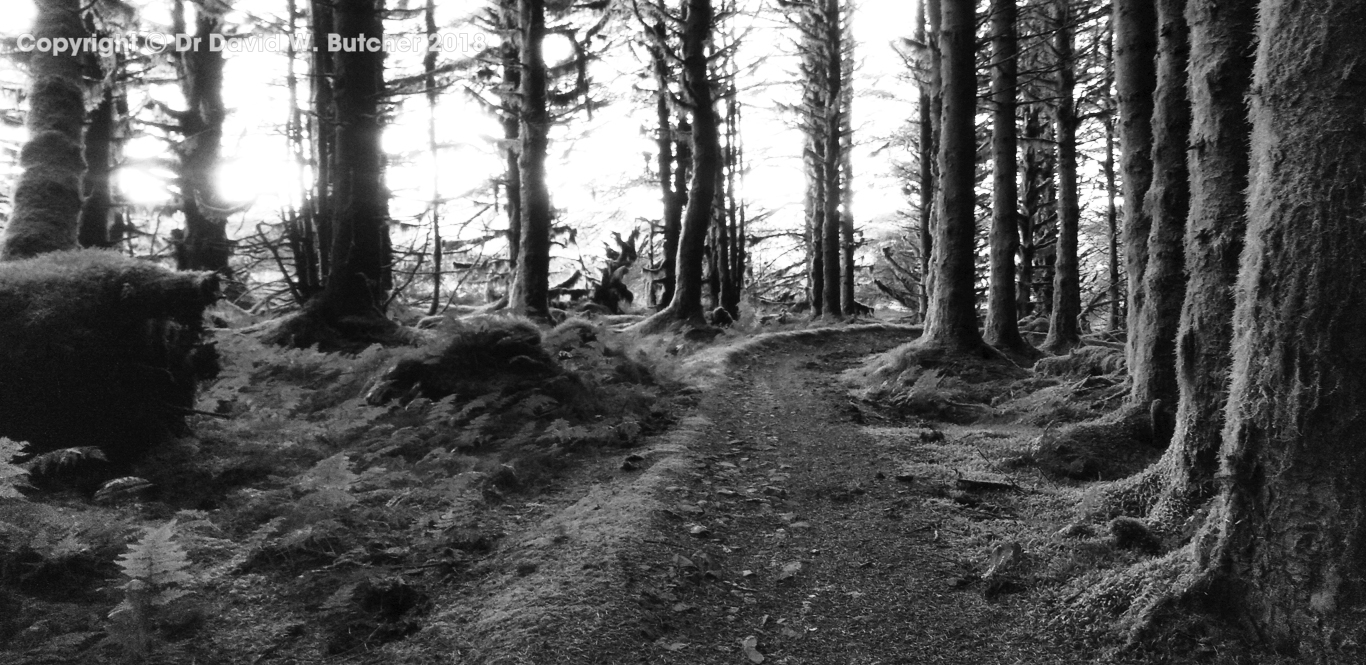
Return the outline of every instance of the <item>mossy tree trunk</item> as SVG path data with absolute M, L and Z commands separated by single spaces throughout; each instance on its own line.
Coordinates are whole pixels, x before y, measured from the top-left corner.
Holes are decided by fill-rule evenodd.
M 668 31 L 662 18 L 649 27 L 648 45 L 655 82 L 657 170 L 662 206 L 660 230 L 662 235 L 662 254 L 659 265 L 652 267 L 658 276 L 653 279 L 661 288 L 660 307 L 666 306 L 672 299 L 675 289 L 677 252 L 685 194 L 675 188 L 674 144 L 676 140 L 673 119 L 670 84 L 674 73 L 669 63 Z
M 30 61 L 29 113 L 26 122 L 29 138 L 20 151 L 19 164 L 23 170 L 14 189 L 12 211 L 0 249 L 0 260 L 24 259 L 48 252 L 77 248 L 78 244 L 78 222 L 82 204 L 82 177 L 86 168 L 83 155 L 82 133 L 85 117 L 80 59 L 70 53 L 57 55 L 35 50 Z M 37 20 L 32 33 L 37 38 L 79 38 L 86 34 L 80 16 L 81 3 L 76 0 L 37 0 Z
M 1081 344 L 1079 320 L 1081 306 L 1078 250 L 1078 233 L 1080 210 L 1078 187 L 1076 130 L 1078 125 L 1075 100 L 1076 60 L 1074 53 L 1071 0 L 1056 0 L 1053 9 L 1055 15 L 1054 50 L 1057 55 L 1057 100 L 1055 110 L 1058 164 L 1058 196 L 1057 200 L 1058 232 L 1055 247 L 1053 297 L 1048 334 L 1041 348 L 1051 353 L 1058 354 L 1066 353 Z
M 552 211 L 545 170 L 550 120 L 548 106 L 547 73 L 542 48 L 545 32 L 545 8 L 543 0 L 519 0 L 521 38 L 520 153 L 519 157 L 521 218 L 517 264 L 509 294 L 509 307 L 514 311 L 536 319 L 549 320 L 549 272 Z
M 118 99 L 113 85 L 108 85 L 104 91 L 100 104 L 87 115 L 88 122 L 84 140 L 84 151 L 87 170 L 83 179 L 84 199 L 80 215 L 78 240 L 81 247 L 107 248 L 113 245 L 111 215 L 113 211 L 112 178 L 115 160 L 115 133 L 120 116 Z
M 1366 122 L 1366 74 L 1361 61 L 1366 49 L 1366 4 L 1355 0 L 1262 0 L 1258 19 L 1259 39 L 1251 96 L 1252 149 L 1247 232 L 1235 296 L 1232 375 L 1221 454 L 1225 481 L 1196 552 L 1196 564 L 1212 577 L 1212 592 L 1258 637 L 1303 662 L 1356 662 L 1366 635 L 1361 613 L 1366 604 L 1366 497 L 1362 483 L 1366 470 L 1366 344 L 1366 283 L 1360 272 L 1366 253 Z
M 687 209 L 682 223 L 677 262 L 678 269 L 676 291 L 669 305 L 635 327 L 642 332 L 655 332 L 676 324 L 705 326 L 702 303 L 704 280 L 705 246 L 712 215 L 722 159 L 719 137 L 719 120 L 714 105 L 707 47 L 713 33 L 714 15 L 711 0 L 687 0 L 682 21 L 683 101 L 692 112 L 692 166 Z
M 991 273 L 985 327 L 985 339 L 989 344 L 1003 350 L 1020 353 L 1028 350 L 1018 328 L 1015 258 L 1019 248 L 1017 135 L 1016 122 L 1017 98 L 1017 0 L 993 0 L 991 4 L 992 66 L 991 90 L 993 103 L 992 128 L 992 224 L 990 234 L 990 259 Z
M 843 189 L 840 180 L 841 130 L 844 111 L 842 106 L 845 77 L 843 70 L 843 25 L 839 0 L 821 0 L 820 20 L 816 22 L 822 37 L 820 46 L 822 70 L 821 94 L 824 104 L 819 122 L 823 125 L 821 163 L 822 188 L 825 194 L 823 203 L 821 247 L 823 272 L 823 317 L 842 318 L 844 311 L 841 302 L 841 209 Z
M 921 131 L 920 142 L 920 169 L 921 191 L 920 232 L 922 300 L 921 316 L 928 317 L 936 277 L 933 261 L 935 242 L 935 226 L 938 220 L 938 158 L 942 129 L 943 91 L 942 53 L 940 43 L 942 24 L 941 0 L 922 0 L 917 36 L 929 53 L 929 67 L 921 87 L 920 104 Z
M 185 221 L 184 235 L 176 252 L 177 268 L 183 270 L 210 270 L 231 278 L 229 263 L 233 247 L 227 233 L 227 217 L 215 182 L 227 112 L 223 97 L 224 54 L 222 50 L 211 48 L 211 37 L 222 34 L 222 17 L 206 3 L 195 2 L 194 48 L 175 51 L 175 60 L 186 108 L 176 114 L 182 139 L 177 149 L 179 160 L 178 182 L 181 206 Z M 185 19 L 185 0 L 175 0 L 173 15 L 173 30 L 178 34 L 188 34 L 190 30 Z
M 490 24 L 504 36 L 497 52 L 504 90 L 517 92 L 500 95 L 500 120 L 506 145 L 503 151 L 505 166 L 503 182 L 504 200 L 507 220 L 508 264 L 510 273 L 515 273 L 520 248 L 521 228 L 521 177 L 519 161 L 520 123 L 521 57 L 519 46 L 520 40 L 512 38 L 519 30 L 519 0 L 499 0 L 490 10 Z
M 933 285 L 924 332 L 918 343 L 925 347 L 941 347 L 976 352 L 984 345 L 977 322 L 974 283 L 975 199 L 974 195 L 976 83 L 975 78 L 975 3 L 971 0 L 942 0 L 942 27 L 939 38 L 942 56 L 943 106 L 939 152 L 939 192 L 936 204 L 939 212 L 934 230 Z
M 1186 10 L 1191 42 L 1189 87 L 1192 109 L 1190 168 L 1190 210 L 1186 230 L 1186 266 L 1189 273 L 1177 341 L 1179 398 L 1174 437 L 1161 461 L 1144 473 L 1153 473 L 1155 490 L 1147 500 L 1148 520 L 1159 533 L 1172 533 L 1193 511 L 1213 494 L 1228 386 L 1235 284 L 1246 227 L 1246 192 L 1248 183 L 1250 129 L 1245 102 L 1252 75 L 1257 0 L 1190 0 Z
M 390 248 L 388 237 L 388 192 L 384 183 L 385 157 L 382 148 L 382 101 L 385 97 L 383 51 L 359 48 L 332 53 L 333 80 L 330 91 L 334 104 L 335 133 L 331 139 L 333 180 L 328 193 L 332 202 L 330 264 L 325 287 L 297 316 L 283 320 L 266 338 L 271 342 L 304 347 L 318 345 L 325 350 L 361 349 L 371 343 L 400 343 L 408 341 L 384 313 L 389 284 Z M 334 32 L 344 39 L 383 39 L 384 0 L 341 0 L 330 6 Z
M 1134 370 L 1133 343 L 1144 301 L 1142 289 L 1151 221 L 1142 203 L 1153 178 L 1152 151 L 1152 119 L 1156 86 L 1157 18 L 1154 0 L 1113 0 L 1114 60 L 1121 152 L 1120 169 L 1123 195 L 1125 272 L 1127 283 L 1127 319 L 1129 372 Z
M 1150 224 L 1146 266 L 1142 276 L 1144 301 L 1139 313 L 1137 327 L 1130 330 L 1130 375 L 1133 381 L 1129 397 L 1131 404 L 1143 407 L 1160 398 L 1165 408 L 1174 408 L 1177 396 L 1176 359 L 1176 339 L 1185 288 L 1184 265 L 1184 233 L 1189 204 L 1187 149 L 1191 123 L 1187 79 L 1189 40 L 1184 13 L 1187 0 L 1157 0 L 1159 30 L 1158 73 L 1152 122 L 1153 138 L 1153 176 L 1143 204 Z

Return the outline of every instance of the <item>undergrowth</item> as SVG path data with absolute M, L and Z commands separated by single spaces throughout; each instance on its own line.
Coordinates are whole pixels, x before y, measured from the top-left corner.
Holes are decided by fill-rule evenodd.
M 669 426 L 675 397 L 646 352 L 602 326 L 574 319 L 546 332 L 513 317 L 448 322 L 423 350 L 371 347 L 351 356 L 265 346 L 249 335 L 225 330 L 216 341 L 225 364 L 219 378 L 200 393 L 193 435 L 159 446 L 121 478 L 105 484 L 104 505 L 94 503 L 95 488 L 64 480 L 106 473 L 102 460 L 77 448 L 25 460 L 21 443 L 0 439 L 0 610 L 18 604 L 0 623 L 0 662 L 37 655 L 65 662 L 101 659 L 212 661 L 224 657 L 205 646 L 226 641 L 252 646 L 278 624 L 297 620 L 299 648 L 344 655 L 368 650 L 419 631 L 432 597 L 494 573 L 487 562 L 516 516 L 505 509 L 552 497 L 582 461 L 616 453 Z M 252 588 L 275 588 L 276 603 L 249 602 Z M 416 371 L 421 383 L 403 384 L 400 367 Z M 72 603 L 100 611 L 93 614 L 71 611 Z

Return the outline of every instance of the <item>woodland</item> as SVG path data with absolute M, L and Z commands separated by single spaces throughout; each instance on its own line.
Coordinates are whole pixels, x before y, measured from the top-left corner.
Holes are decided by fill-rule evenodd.
M 200 0 L 22 0 L 0 33 L 0 663 L 921 663 L 1353 663 L 1366 658 L 1366 201 L 1366 3 L 1353 0 Z

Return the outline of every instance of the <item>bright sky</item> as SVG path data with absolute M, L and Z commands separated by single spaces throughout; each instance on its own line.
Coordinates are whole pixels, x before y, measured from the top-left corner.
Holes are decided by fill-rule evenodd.
M 622 188 L 622 184 L 644 176 L 652 150 L 653 105 L 633 104 L 625 94 L 618 102 L 596 112 L 592 120 L 576 118 L 573 129 L 558 126 L 553 134 L 547 174 L 554 203 L 566 221 L 582 228 L 627 231 L 640 217 L 658 217 L 658 193 L 652 184 Z M 501 126 L 463 95 L 454 90 L 445 95 L 437 110 L 437 141 L 449 147 L 435 161 L 427 149 L 427 108 L 423 97 L 406 99 L 384 136 L 385 147 L 393 159 L 387 177 L 394 196 L 390 211 L 397 221 L 411 221 L 421 213 L 432 196 L 434 170 L 440 195 L 449 201 L 443 218 L 457 223 L 476 210 L 472 197 L 504 168 L 493 140 L 501 135 Z M 915 112 L 910 84 L 896 76 L 905 68 L 889 44 L 911 30 L 911 6 L 903 0 L 861 0 L 854 21 L 859 63 L 854 108 L 856 135 L 854 213 L 859 223 L 885 229 L 906 200 L 890 171 L 896 150 L 877 150 Z M 249 217 L 269 219 L 294 196 L 303 173 L 291 162 L 281 129 L 288 114 L 288 93 L 282 84 L 285 58 L 281 53 L 229 53 L 225 95 L 229 109 L 220 179 L 223 194 L 231 200 L 255 202 Z M 740 63 L 770 57 L 752 80 L 740 84 L 744 115 L 743 138 L 750 164 L 743 189 L 754 210 L 779 209 L 771 225 L 799 229 L 804 185 L 800 159 L 802 142 L 791 117 L 776 105 L 796 99 L 795 60 L 780 55 L 790 50 L 785 32 L 772 21 L 761 22 L 742 40 Z M 152 169 L 123 169 L 118 185 L 132 201 L 151 204 L 165 200 L 164 174 Z M 643 66 L 625 48 L 607 57 L 592 73 L 598 83 L 621 89 L 637 82 Z M 19 34 L 32 24 L 32 0 L 9 0 L 0 33 Z M 280 10 L 279 0 L 236 0 L 230 20 L 251 15 L 272 16 Z M 156 138 L 132 140 L 124 149 L 129 160 L 149 160 L 163 155 L 167 146 Z M 168 3 L 144 0 L 144 20 L 169 30 Z M 176 108 L 183 104 L 178 88 L 167 84 L 149 91 L 151 96 Z M 391 54 L 387 66 L 412 71 L 418 66 L 417 54 Z M 580 245 L 589 256 L 600 252 L 598 242 L 581 237 Z M 778 84 L 755 88 L 760 78 Z M 547 45 L 549 58 L 555 57 L 555 45 Z M 454 17 L 438 16 L 443 25 Z M 135 108 L 145 99 L 129 100 Z M 760 0 L 740 0 L 750 6 Z

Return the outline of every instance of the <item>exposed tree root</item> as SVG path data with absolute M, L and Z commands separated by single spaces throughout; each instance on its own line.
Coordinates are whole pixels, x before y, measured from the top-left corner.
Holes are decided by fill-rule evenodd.
M 333 316 L 319 308 L 306 307 L 299 312 L 266 326 L 262 339 L 265 343 L 300 348 L 316 347 L 322 352 L 358 352 L 373 344 L 385 346 L 409 346 L 422 343 L 426 338 L 413 329 L 406 328 L 378 313 L 364 316 Z
M 1142 469 L 1156 457 L 1161 448 L 1157 443 L 1150 408 L 1127 405 L 1100 418 L 1068 426 L 1056 432 L 1046 432 L 1040 438 L 1033 456 L 1034 463 L 1046 474 L 1083 480 L 1110 480 L 1124 477 Z M 1125 510 L 1117 510 L 1113 514 L 1125 514 Z M 1146 486 L 1140 484 L 1138 490 Z

